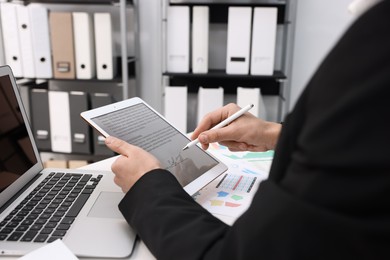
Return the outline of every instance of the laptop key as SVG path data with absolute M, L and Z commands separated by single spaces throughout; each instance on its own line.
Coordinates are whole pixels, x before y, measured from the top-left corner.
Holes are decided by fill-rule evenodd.
M 65 235 L 67 231 L 65 230 L 57 230 L 53 232 L 53 236 L 57 236 L 61 237 L 65 236 Z
M 42 243 L 46 241 L 48 237 L 49 236 L 45 234 L 41 234 L 39 235 L 35 238 L 34 242 L 40 242 Z
M 26 232 L 26 233 L 21 240 L 22 241 L 27 242 L 31 242 L 37 234 L 37 232 L 35 231 L 30 231 Z
M 62 237 L 55 236 L 51 236 L 48 240 L 47 242 L 49 243 L 53 242 L 58 239 L 62 239 Z
M 57 228 L 57 230 L 68 230 L 70 227 L 70 225 L 68 224 L 60 224 Z
M 8 241 L 18 241 L 24 233 L 22 232 L 21 232 L 16 231 L 12 233 L 7 240 Z
M 40 234 L 48 234 L 52 233 L 54 229 L 52 228 L 45 228 L 41 230 Z
M 73 217 L 64 217 L 62 221 L 61 220 L 61 224 L 72 224 L 73 223 L 75 218 Z
M 22 231 L 23 232 L 28 230 L 29 228 L 29 226 L 22 225 L 20 226 L 15 230 L 18 231 Z
M 57 225 L 58 224 L 54 222 L 50 222 L 46 224 L 45 227 L 46 228 L 55 228 Z
M 13 232 L 13 229 L 11 228 L 3 228 L 0 233 L 5 234 L 9 234 Z
M 80 195 L 76 200 L 73 205 L 70 209 L 66 215 L 66 217 L 76 217 L 88 199 L 90 195 L 88 194 L 80 194 Z

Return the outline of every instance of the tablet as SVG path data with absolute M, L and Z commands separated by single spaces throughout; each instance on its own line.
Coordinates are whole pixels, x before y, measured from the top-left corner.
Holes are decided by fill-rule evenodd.
M 81 117 L 85 120 L 105 137 L 112 136 L 119 138 L 129 143 L 140 147 L 154 155 L 161 163 L 163 167 L 174 175 L 187 193 L 192 195 L 228 169 L 224 164 L 202 149 L 197 145 L 183 151 L 183 147 L 191 140 L 188 137 L 173 126 L 161 115 L 141 99 L 136 97 L 90 110 L 81 113 Z

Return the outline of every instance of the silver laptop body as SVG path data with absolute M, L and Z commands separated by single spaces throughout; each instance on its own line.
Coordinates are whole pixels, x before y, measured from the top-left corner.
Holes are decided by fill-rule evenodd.
M 126 222 L 119 211 L 117 206 L 123 195 L 120 189 L 113 183 L 113 174 L 107 171 L 62 169 L 44 169 L 25 110 L 22 103 L 20 94 L 11 70 L 9 66 L 1 66 L 0 71 L 0 255 L 23 255 L 46 244 L 59 238 L 68 246 L 73 253 L 80 257 L 89 257 L 122 258 L 130 255 L 133 249 L 136 235 Z M 76 189 L 81 190 L 81 195 L 73 199 L 68 197 L 66 202 L 59 200 L 65 197 L 57 195 L 70 194 L 76 196 Z M 50 186 L 54 187 L 49 198 L 59 199 L 50 203 L 43 194 Z M 33 223 L 33 229 L 26 231 L 25 223 Z

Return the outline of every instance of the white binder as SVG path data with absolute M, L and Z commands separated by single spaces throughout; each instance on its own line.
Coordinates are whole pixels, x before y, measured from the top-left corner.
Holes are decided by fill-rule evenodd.
M 35 78 L 36 76 L 35 74 L 34 57 L 32 41 L 32 35 L 31 26 L 28 9 L 27 7 L 22 5 L 18 5 L 16 9 L 17 11 L 18 30 L 21 49 L 21 53 L 23 62 L 22 64 L 23 68 L 23 74 L 25 78 Z
M 50 126 L 51 138 L 51 148 L 53 152 L 72 153 L 71 134 L 70 111 L 69 102 L 69 93 L 64 91 L 49 91 L 48 95 L 49 109 Z
M 51 47 L 49 33 L 48 10 L 46 7 L 38 5 L 28 5 L 30 20 L 32 36 L 32 42 L 34 57 L 34 61 L 35 73 L 37 78 L 52 78 L 53 76 L 52 68 Z
M 183 133 L 187 133 L 187 87 L 183 86 L 174 87 L 172 86 L 166 86 L 165 89 L 164 112 L 165 117 L 167 120 L 169 122 Z
M 192 34 L 192 73 L 208 73 L 208 57 L 209 35 L 209 7 L 205 6 L 194 6 L 193 9 Z
M 197 122 L 199 123 L 201 120 L 206 114 L 223 106 L 224 90 L 222 87 L 216 88 L 207 88 L 199 87 L 198 96 Z
M 254 104 L 254 107 L 249 112 L 253 114 L 254 116 L 259 117 L 263 119 L 266 119 L 266 111 L 264 102 L 259 88 L 249 88 L 237 87 L 237 98 L 236 103 L 241 107 L 243 107 L 249 104 Z
M 166 54 L 167 71 L 170 72 L 186 73 L 189 72 L 190 39 L 190 10 L 188 6 L 171 6 L 167 8 L 167 56 Z
M 255 7 L 254 10 L 253 26 L 252 35 L 252 45 L 251 58 L 250 75 L 273 75 L 274 71 L 275 48 L 276 44 L 277 20 L 277 7 Z
M 111 13 L 94 13 L 94 26 L 95 42 L 96 68 L 97 78 L 105 80 L 113 79 L 116 73 L 116 62 L 114 62 L 114 51 L 112 31 Z
M 73 12 L 73 25 L 75 46 L 76 72 L 76 78 L 81 79 L 91 79 L 96 76 L 95 53 L 95 48 L 93 30 L 93 26 L 92 17 L 88 13 L 84 12 Z
M 228 14 L 228 21 L 227 44 L 227 50 L 226 73 L 229 74 L 248 74 L 249 72 L 250 46 L 251 32 L 252 7 L 229 7 Z
M 4 48 L 6 65 L 7 63 L 11 68 L 15 77 L 24 77 L 23 72 L 21 51 L 19 37 L 17 22 L 17 14 L 16 9 L 17 5 L 12 3 L 0 3 L 1 11 L 1 23 L 4 37 Z

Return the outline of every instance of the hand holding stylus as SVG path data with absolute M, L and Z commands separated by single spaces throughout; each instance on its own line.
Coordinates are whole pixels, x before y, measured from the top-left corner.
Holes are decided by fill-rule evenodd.
M 212 128 L 210 129 L 218 129 L 223 127 L 227 125 L 241 116 L 245 113 L 249 111 L 254 105 L 252 104 L 250 104 L 235 113 L 216 125 Z M 189 143 L 182 149 L 185 150 L 195 145 L 199 142 L 199 139 L 197 138 Z

